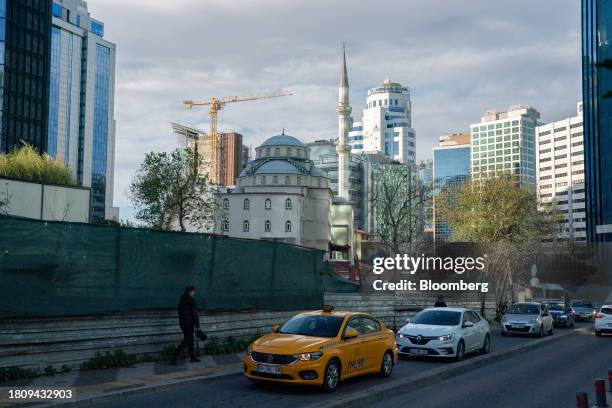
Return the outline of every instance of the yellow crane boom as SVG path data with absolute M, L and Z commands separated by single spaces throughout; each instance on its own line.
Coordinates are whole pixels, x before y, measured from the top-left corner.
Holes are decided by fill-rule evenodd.
M 272 98 L 293 95 L 292 92 L 286 91 L 283 92 L 250 96 L 230 96 L 218 98 L 213 97 L 206 101 L 183 100 L 183 104 L 186 108 L 191 109 L 195 106 L 209 106 L 210 128 L 209 137 L 211 138 L 210 159 L 210 163 L 211 167 L 209 177 L 214 184 L 220 182 L 220 168 L 219 164 L 220 160 L 220 142 L 217 130 L 217 120 L 218 112 L 226 105 L 231 103 Z M 197 150 L 197 140 L 195 149 Z

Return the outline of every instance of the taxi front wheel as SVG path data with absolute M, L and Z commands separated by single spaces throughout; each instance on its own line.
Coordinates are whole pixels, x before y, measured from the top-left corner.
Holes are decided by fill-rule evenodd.
M 338 360 L 330 360 L 327 364 L 325 371 L 322 388 L 326 392 L 333 392 L 337 387 L 339 382 L 340 374 L 340 368 Z
M 393 357 L 392 353 L 390 351 L 386 351 L 382 359 L 381 368 L 379 375 L 384 378 L 386 378 L 390 376 L 392 372 L 394 366 Z

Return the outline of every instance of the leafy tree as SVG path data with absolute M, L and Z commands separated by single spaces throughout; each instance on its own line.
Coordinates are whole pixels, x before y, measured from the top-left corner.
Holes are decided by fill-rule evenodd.
M 527 276 L 527 265 L 531 256 L 535 254 L 541 241 L 552 239 L 559 228 L 560 218 L 553 206 L 538 206 L 536 192 L 532 187 L 521 186 L 517 176 L 503 172 L 499 172 L 482 177 L 475 177 L 456 187 L 448 186 L 435 199 L 436 213 L 441 219 L 445 220 L 453 231 L 453 240 L 480 243 L 487 255 L 486 272 L 489 279 L 494 283 L 498 302 L 504 301 L 511 286 L 516 283 L 525 283 Z
M 53 158 L 47 154 L 40 155 L 32 146 L 24 143 L 21 147 L 6 154 L 0 154 L 0 176 L 8 177 L 42 183 L 64 185 L 77 185 L 70 168 L 64 164 L 61 160 Z
M 177 149 L 170 153 L 164 152 L 151 152 L 146 155 L 143 163 L 132 179 L 128 194 L 136 209 L 135 218 L 150 228 L 169 230 L 173 229 L 173 224 L 177 222 L 181 231 L 186 231 L 188 225 L 201 229 L 210 227 L 214 221 L 213 217 L 216 209 L 214 198 L 214 188 L 208 181 L 207 176 L 200 176 L 194 170 L 202 165 L 201 156 L 188 149 Z
M 398 254 L 415 251 L 419 245 L 424 242 L 424 228 L 427 216 L 425 208 L 431 196 L 431 187 L 423 183 L 419 180 L 418 174 L 413 167 L 397 163 L 379 165 L 375 171 L 371 197 L 371 204 L 374 212 L 375 234 L 377 239 L 389 254 Z

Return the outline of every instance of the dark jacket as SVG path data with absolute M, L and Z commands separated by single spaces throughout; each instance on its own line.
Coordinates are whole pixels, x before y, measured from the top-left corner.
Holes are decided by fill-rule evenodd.
M 182 326 L 194 326 L 199 330 L 199 319 L 197 303 L 195 299 L 186 292 L 182 295 L 178 304 L 178 310 L 179 324 Z

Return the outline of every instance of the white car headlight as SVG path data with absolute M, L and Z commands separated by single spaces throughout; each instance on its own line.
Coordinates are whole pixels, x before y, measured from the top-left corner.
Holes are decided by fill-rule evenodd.
M 451 332 L 450 334 L 446 335 L 440 336 L 437 338 L 438 340 L 443 342 L 452 341 L 454 336 Z
M 397 336 L 398 339 L 402 339 L 406 337 L 407 336 L 402 333 L 398 333 Z
M 531 324 L 537 324 L 538 322 L 538 318 L 535 318 L 531 320 L 530 323 Z
M 317 360 L 321 358 L 323 354 L 322 352 L 314 352 L 310 353 L 305 353 L 294 355 L 293 357 L 300 359 L 298 360 L 307 361 L 313 361 Z

